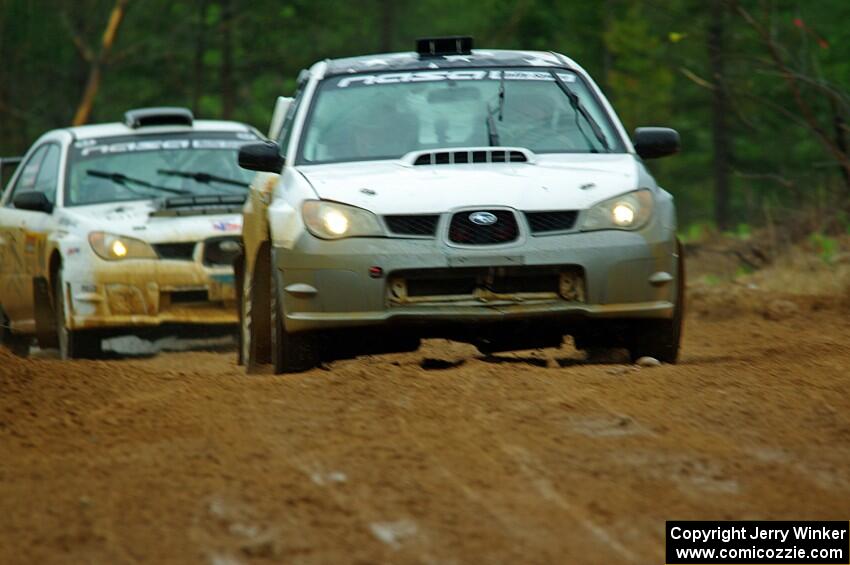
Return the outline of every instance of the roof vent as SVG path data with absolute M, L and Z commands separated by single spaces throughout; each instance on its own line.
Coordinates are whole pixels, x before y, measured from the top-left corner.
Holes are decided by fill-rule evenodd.
M 473 47 L 473 38 L 469 36 L 447 36 L 449 37 L 421 38 L 416 40 L 416 50 L 420 57 L 431 57 L 449 55 L 470 55 Z
M 533 162 L 533 153 L 526 148 L 503 147 L 483 147 L 479 148 L 467 148 L 418 151 L 412 152 L 402 157 L 401 161 L 406 164 L 415 166 L 426 165 L 445 165 L 503 163 L 526 163 Z
M 143 108 L 130 110 L 125 113 L 124 118 L 125 124 L 129 127 L 134 129 L 143 127 L 181 125 L 186 126 L 192 126 L 193 122 L 193 114 L 189 109 L 176 107 L 155 107 L 151 108 Z

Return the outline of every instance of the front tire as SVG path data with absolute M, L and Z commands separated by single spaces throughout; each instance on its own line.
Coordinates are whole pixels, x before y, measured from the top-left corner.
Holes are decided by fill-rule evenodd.
M 631 343 L 628 348 L 632 361 L 636 361 L 642 357 L 653 357 L 664 363 L 676 363 L 678 359 L 684 318 L 685 298 L 685 262 L 684 251 L 681 241 L 676 241 L 678 258 L 677 273 L 677 285 L 676 298 L 673 317 L 669 319 L 657 320 L 648 320 L 641 322 L 634 332 Z
M 59 356 L 63 360 L 96 358 L 102 355 L 102 341 L 99 335 L 90 331 L 72 330 L 67 327 L 67 315 L 65 287 L 61 271 L 59 271 L 53 285 L 54 295 L 54 308 Z
M 245 364 L 247 374 L 256 374 L 261 372 L 262 366 L 271 362 L 271 326 L 270 303 L 271 259 L 269 245 L 267 241 L 260 247 L 254 266 L 253 273 L 243 269 L 242 282 L 242 301 L 240 330 L 241 334 L 240 343 L 242 351 L 241 361 Z
M 275 374 L 303 372 L 320 366 L 321 360 L 318 334 L 312 333 L 298 333 L 294 334 L 286 331 L 284 320 L 283 294 L 280 281 L 275 268 L 271 268 L 271 319 L 272 337 L 271 341 L 273 366 Z

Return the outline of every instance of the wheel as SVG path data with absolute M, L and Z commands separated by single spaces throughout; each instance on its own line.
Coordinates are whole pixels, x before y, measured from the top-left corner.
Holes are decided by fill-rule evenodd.
M 285 328 L 283 310 L 283 295 L 279 277 L 276 273 L 276 269 L 272 268 L 270 273 L 271 299 L 270 305 L 272 334 L 271 344 L 272 350 L 272 358 L 275 374 L 304 372 L 320 365 L 321 361 L 318 335 L 314 333 L 288 333 Z
M 59 357 L 64 360 L 74 359 L 95 358 L 102 354 L 102 345 L 100 336 L 90 331 L 78 330 L 70 330 L 67 326 L 67 313 L 64 281 L 60 270 L 53 285 L 54 295 L 54 307 Z
M 244 284 L 244 256 L 240 253 L 234 260 L 233 266 L 234 272 L 235 293 L 237 298 L 236 302 L 239 326 L 239 330 L 237 333 L 237 365 L 245 365 L 244 345 L 243 347 L 244 339 L 243 335 L 244 331 L 243 316 Z
M 0 306 L 0 343 L 7 348 L 14 354 L 23 357 L 28 356 L 31 342 L 31 338 L 27 336 L 16 334 L 11 331 L 11 326 L 10 321 L 6 315 L 4 310 Z
M 243 285 L 241 311 L 242 312 L 240 328 L 241 337 L 242 359 L 248 374 L 255 374 L 261 372 L 262 366 L 271 362 L 271 329 L 270 298 L 271 260 L 268 242 L 260 247 L 253 271 L 250 273 L 243 269 Z
M 685 260 L 683 247 L 677 239 L 676 243 L 678 256 L 676 298 L 673 317 L 670 319 L 641 321 L 634 331 L 629 349 L 630 356 L 633 361 L 645 356 L 653 357 L 664 363 L 676 363 L 678 359 L 684 317 L 685 297 Z

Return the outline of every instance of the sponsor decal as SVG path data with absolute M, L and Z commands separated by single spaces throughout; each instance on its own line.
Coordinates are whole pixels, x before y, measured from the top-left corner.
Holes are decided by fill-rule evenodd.
M 207 149 L 230 150 L 237 150 L 248 142 L 243 139 L 187 139 L 169 139 L 134 141 L 115 143 L 110 144 L 90 145 L 81 148 L 80 154 L 83 158 L 102 155 L 149 151 L 171 150 Z
M 31 254 L 35 252 L 38 241 L 39 238 L 35 235 L 25 234 L 24 250 L 26 254 Z
M 450 81 L 504 80 L 509 81 L 543 81 L 554 82 L 554 77 L 551 71 L 513 70 L 438 70 L 430 71 L 397 72 L 376 74 L 367 74 L 344 77 L 339 79 L 336 84 L 336 88 L 346 88 L 354 86 L 370 86 L 386 84 Z M 560 71 L 557 76 L 567 83 L 572 83 L 576 81 L 576 74 Z
M 216 221 L 218 222 L 213 222 L 212 226 L 215 231 L 229 232 L 234 231 L 239 231 L 242 227 L 241 223 L 237 222 L 221 221 Z

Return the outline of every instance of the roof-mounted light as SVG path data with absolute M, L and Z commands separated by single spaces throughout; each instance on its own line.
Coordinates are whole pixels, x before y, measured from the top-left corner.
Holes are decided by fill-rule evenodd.
M 125 125 L 134 129 L 142 127 L 178 125 L 192 126 L 193 122 L 193 114 L 189 109 L 176 107 L 154 107 L 150 108 L 143 108 L 130 110 L 125 113 L 124 118 Z
M 473 47 L 473 38 L 470 36 L 447 36 L 449 37 L 421 38 L 416 40 L 416 50 L 420 57 L 431 57 L 449 55 L 469 55 Z

